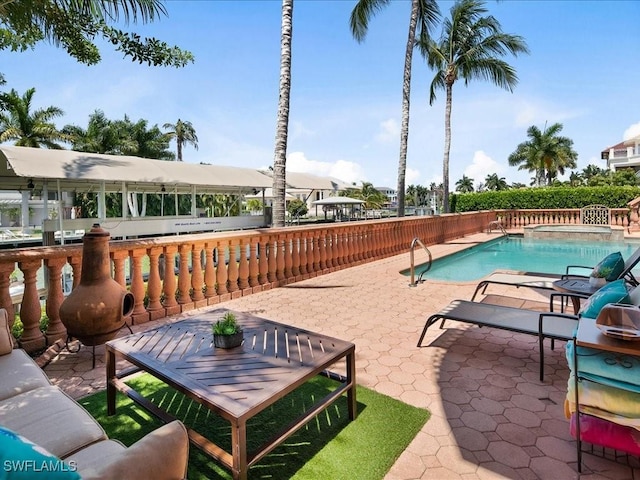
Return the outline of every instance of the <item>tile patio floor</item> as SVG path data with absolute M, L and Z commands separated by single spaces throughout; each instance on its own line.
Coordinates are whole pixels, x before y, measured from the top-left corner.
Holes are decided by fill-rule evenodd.
M 344 339 L 356 343 L 357 382 L 410 404 L 430 409 L 432 417 L 387 474 L 386 480 L 433 479 L 617 479 L 633 478 L 631 468 L 591 455 L 584 455 L 583 476 L 578 476 L 575 444 L 569 433 L 563 409 L 568 373 L 562 341 L 553 352 L 547 342 L 545 356 L 545 382 L 538 380 L 538 349 L 536 337 L 449 321 L 444 330 L 430 328 L 422 348 L 415 346 L 426 318 L 456 298 L 470 299 L 476 283 L 456 284 L 428 281 L 415 288 L 408 287 L 408 279 L 397 272 L 409 267 L 409 254 L 402 254 L 223 303 L 221 307 L 243 311 Z M 53 356 L 44 370 L 53 381 L 77 398 L 105 387 L 103 355 L 105 347 L 96 347 L 97 367 L 92 369 L 90 348 L 84 347 L 76 355 L 63 351 Z M 488 239 L 489 235 L 478 234 L 448 244 L 429 247 L 435 258 Z M 543 296 L 530 290 L 495 286 L 489 293 L 515 296 L 524 300 L 544 300 Z M 425 261 L 427 255 L 416 250 L 416 264 Z M 169 320 L 197 315 L 199 311 L 192 311 Z M 138 329 L 156 326 L 156 322 L 134 327 Z

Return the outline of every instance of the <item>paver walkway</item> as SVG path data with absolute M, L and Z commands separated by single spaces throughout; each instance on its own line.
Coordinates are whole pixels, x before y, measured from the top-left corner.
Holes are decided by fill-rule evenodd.
M 444 330 L 431 328 L 422 348 L 415 346 L 426 318 L 456 298 L 469 299 L 477 282 L 457 284 L 428 281 L 413 289 L 408 286 L 408 278 L 398 272 L 409 267 L 409 254 L 403 254 L 227 302 L 220 305 L 344 339 L 356 343 L 357 383 L 411 404 L 430 409 L 432 417 L 388 473 L 386 480 L 432 479 L 578 479 L 575 446 L 563 413 L 568 373 L 562 341 L 553 352 L 547 342 L 545 356 L 545 382 L 538 380 L 538 346 L 536 337 L 448 321 Z M 79 397 L 105 387 L 103 347 L 97 347 L 98 360 L 95 370 L 91 365 L 91 348 L 83 348 L 76 355 L 64 351 L 54 357 L 44 370 L 53 380 L 73 396 Z M 632 479 L 631 468 L 586 454 L 581 478 Z M 435 258 L 488 239 L 489 235 L 477 234 L 448 244 L 429 247 Z M 524 300 L 542 300 L 543 296 L 531 290 L 496 286 L 488 293 L 516 296 Z M 426 255 L 416 249 L 416 264 L 426 260 Z M 134 327 L 138 329 L 156 326 L 156 322 Z M 170 320 L 197 314 L 194 310 Z

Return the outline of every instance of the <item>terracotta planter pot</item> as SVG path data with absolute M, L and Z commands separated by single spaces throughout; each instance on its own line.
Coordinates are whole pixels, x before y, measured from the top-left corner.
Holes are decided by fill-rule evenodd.
M 237 332 L 237 333 L 230 335 L 213 334 L 214 347 L 226 349 L 233 348 L 237 347 L 241 345 L 243 340 L 243 332 Z

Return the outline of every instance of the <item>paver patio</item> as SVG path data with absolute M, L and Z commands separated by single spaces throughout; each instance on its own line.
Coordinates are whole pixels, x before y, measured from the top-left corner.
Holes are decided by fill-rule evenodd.
M 415 347 L 426 318 L 456 298 L 470 299 L 477 282 L 461 284 L 426 282 L 413 289 L 408 286 L 409 280 L 398 272 L 409 267 L 409 257 L 407 253 L 222 303 L 225 308 L 242 311 L 350 341 L 356 344 L 356 379 L 358 383 L 416 406 L 428 408 L 433 415 L 385 477 L 389 480 L 429 479 L 578 479 L 575 445 L 562 410 L 568 377 L 563 343 L 558 341 L 554 351 L 546 341 L 544 383 L 538 380 L 538 341 L 536 337 L 448 321 L 444 330 L 430 328 L 422 348 Z M 77 398 L 105 388 L 104 349 L 96 347 L 98 358 L 93 370 L 90 348 L 82 348 L 79 353 L 71 354 L 65 350 L 53 355 L 45 370 L 55 383 Z M 582 478 L 625 479 L 633 477 L 630 467 L 585 454 Z M 451 243 L 429 247 L 435 258 L 496 236 L 477 234 Z M 527 289 L 493 286 L 488 294 L 517 296 L 525 301 L 545 300 L 542 295 Z M 198 314 L 196 310 L 162 321 L 133 326 L 137 330 Z M 416 250 L 417 263 L 426 259 L 424 253 Z

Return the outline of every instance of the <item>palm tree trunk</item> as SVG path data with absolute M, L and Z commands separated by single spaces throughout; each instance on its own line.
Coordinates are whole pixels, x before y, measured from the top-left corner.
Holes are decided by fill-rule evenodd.
M 451 139 L 451 117 L 452 95 L 452 84 L 446 84 L 446 95 L 445 118 L 445 140 L 443 166 L 443 213 L 449 213 L 449 163 Z
M 411 78 L 412 56 L 415 43 L 415 35 L 417 23 L 419 0 L 412 0 L 412 5 L 407 44 L 405 54 L 405 59 L 403 79 L 402 116 L 401 127 L 400 150 L 398 169 L 397 189 L 398 201 L 398 217 L 404 216 L 405 210 L 405 189 L 406 161 L 408 144 L 410 105 L 410 94 Z
M 286 160 L 288 129 L 290 94 L 291 72 L 292 17 L 293 9 L 293 0 L 282 0 L 281 54 L 279 97 L 273 175 L 273 227 L 285 227 L 285 196 L 286 174 Z

